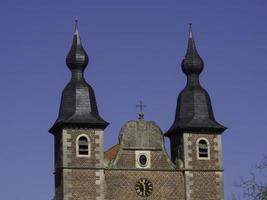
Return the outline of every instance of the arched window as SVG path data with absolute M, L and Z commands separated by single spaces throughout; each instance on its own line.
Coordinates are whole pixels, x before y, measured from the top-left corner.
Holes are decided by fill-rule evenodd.
M 83 134 L 83 135 L 78 136 L 76 142 L 76 153 L 77 157 L 90 157 L 90 140 L 88 136 Z
M 198 159 L 208 159 L 210 158 L 209 143 L 207 139 L 203 138 L 199 138 L 197 141 L 197 153 Z

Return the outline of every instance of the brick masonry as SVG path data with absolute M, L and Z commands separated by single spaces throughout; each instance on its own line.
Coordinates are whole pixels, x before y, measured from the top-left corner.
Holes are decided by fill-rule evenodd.
M 107 191 L 106 200 L 166 200 L 170 200 L 185 199 L 184 194 L 184 180 L 182 172 L 174 171 L 156 171 L 146 170 L 148 171 L 142 170 L 105 170 L 105 176 L 107 187 Z M 146 198 L 138 196 L 135 190 L 135 185 L 138 180 L 143 177 L 146 177 L 152 182 L 153 186 L 153 191 L 151 195 Z
M 56 185 L 55 200 L 104 200 L 104 171 L 103 167 L 104 162 L 103 153 L 103 131 L 96 129 L 63 129 L 62 133 L 55 137 L 55 149 L 56 147 L 55 156 L 55 173 Z M 76 152 L 76 141 L 78 136 L 85 135 L 89 137 L 90 143 L 91 157 L 77 157 Z
M 115 167 L 115 168 L 124 169 L 136 169 L 136 157 L 135 150 L 120 150 L 118 154 L 117 159 L 115 159 L 113 167 L 111 164 L 110 168 Z M 150 152 L 151 160 L 151 169 L 175 169 L 175 166 L 171 162 L 167 156 L 167 154 L 162 151 L 152 151 Z
M 223 200 L 223 177 L 221 153 L 221 136 L 216 134 L 194 133 L 184 133 L 180 140 L 183 150 L 183 165 L 178 167 L 171 161 L 163 148 L 156 148 L 149 151 L 151 165 L 148 169 L 136 168 L 136 150 L 124 148 L 120 147 L 114 160 L 110 161 L 109 165 L 104 165 L 103 136 L 103 131 L 95 129 L 64 129 L 61 134 L 55 136 L 55 175 L 56 183 L 55 200 L 153 200 L 204 200 Z M 90 138 L 91 157 L 77 157 L 76 152 L 76 140 L 81 134 L 86 135 Z M 151 195 L 145 198 L 136 194 L 135 185 L 140 178 L 147 178 L 153 183 L 153 191 Z M 196 142 L 201 137 L 205 137 L 209 142 L 210 146 L 210 160 L 201 160 L 197 159 L 197 147 Z
M 209 200 L 224 200 L 223 193 L 223 174 L 221 148 L 221 135 L 216 134 L 204 133 L 183 133 L 184 153 L 184 167 L 185 172 L 186 192 L 187 200 L 200 200 L 204 199 Z M 206 160 L 202 160 L 198 159 L 197 150 L 197 141 L 199 138 L 203 138 L 207 139 L 209 143 L 210 159 Z
M 198 170 L 202 169 L 205 170 L 222 170 L 221 146 L 221 136 L 216 134 L 203 134 L 184 133 L 184 155 L 185 161 L 184 159 L 185 165 L 185 169 L 189 169 Z M 208 160 L 199 160 L 197 157 L 197 140 L 200 138 L 206 138 L 209 142 L 210 155 L 210 159 Z

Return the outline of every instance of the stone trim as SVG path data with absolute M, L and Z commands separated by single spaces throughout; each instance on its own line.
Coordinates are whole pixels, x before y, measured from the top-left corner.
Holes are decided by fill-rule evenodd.
M 63 174 L 63 200 L 72 200 L 73 197 L 72 192 L 72 186 L 73 188 L 72 181 L 72 169 L 64 169 Z
M 147 168 L 151 168 L 151 158 L 150 151 L 135 151 L 135 164 L 136 168 L 147 169 Z M 142 166 L 143 165 L 139 162 L 139 158 L 141 155 L 145 155 L 147 159 L 147 161 L 146 165 Z
M 219 169 L 146 169 L 144 168 L 140 171 L 161 171 L 164 172 L 166 171 L 171 172 L 173 171 L 180 172 L 188 171 L 193 172 L 222 172 L 225 170 Z M 134 168 L 107 168 L 101 167 L 97 168 L 93 167 L 81 167 L 83 168 L 77 167 L 64 167 L 61 169 L 71 169 L 90 170 L 95 170 L 95 169 L 99 170 L 101 169 L 107 171 L 139 171 L 141 170 L 140 169 Z
M 216 152 L 215 155 L 215 159 L 219 160 L 218 161 L 218 167 L 221 169 L 223 169 L 223 165 L 222 154 L 222 142 L 221 135 L 217 135 L 216 139 L 215 137 L 214 140 L 214 151 Z
M 141 148 L 143 147 L 122 147 L 123 150 L 135 150 L 146 151 L 144 150 L 153 151 L 162 151 L 163 149 L 164 148 L 159 148 L 147 147 Z
M 204 137 L 199 137 L 196 142 L 196 152 L 197 156 L 196 154 L 198 160 L 210 160 L 210 156 L 211 152 L 209 151 L 211 151 L 210 144 L 208 139 Z M 207 145 L 208 157 L 200 157 L 199 154 L 199 144 L 200 140 L 204 140 L 205 141 Z
M 71 157 L 70 153 L 71 153 L 68 148 L 72 147 L 71 146 L 71 141 L 70 143 L 71 137 L 71 133 L 70 135 L 66 129 L 63 129 L 62 136 L 62 149 L 63 159 L 62 157 L 63 161 L 63 167 L 69 166 L 69 165 L 71 162 Z
M 95 169 L 99 168 L 99 170 L 96 170 L 95 174 L 96 176 L 96 183 L 95 181 L 96 187 L 96 200 L 103 200 L 105 199 L 104 192 L 105 188 L 105 184 L 104 169 L 103 170 L 104 164 L 104 147 L 103 149 L 104 135 L 103 137 L 104 131 L 102 130 L 95 130 L 95 141 L 94 141 L 96 145 L 95 150 L 95 157 L 97 160 L 95 167 L 96 167 Z
M 81 157 L 90 158 L 91 156 L 91 140 L 89 136 L 85 134 L 81 134 L 79 135 L 78 135 L 75 142 L 76 142 L 76 157 Z M 88 153 L 87 155 L 83 155 L 79 154 L 79 141 L 80 137 L 84 137 L 87 138 L 88 146 Z
M 224 200 L 224 183 L 223 172 L 215 172 L 216 176 L 216 184 L 217 194 L 218 200 Z
M 104 170 L 98 170 L 95 172 L 96 178 L 96 183 L 95 181 L 96 187 L 96 200 L 103 200 L 105 199 L 104 194 L 104 185 L 105 187 L 104 183 L 105 179 L 104 174 Z
M 97 162 L 95 167 L 103 167 L 104 163 L 104 154 L 103 141 L 104 143 L 103 134 L 103 130 L 95 130 L 95 144 L 97 144 L 99 145 L 96 145 L 95 150 L 95 158 L 96 158 L 98 162 Z
M 190 140 L 191 138 L 191 134 L 187 133 L 184 133 L 183 136 L 184 152 L 184 163 L 185 169 L 192 169 L 191 162 L 192 164 L 192 141 Z
M 193 173 L 189 171 L 185 171 L 185 194 L 186 200 L 191 200 L 191 196 L 193 191 Z

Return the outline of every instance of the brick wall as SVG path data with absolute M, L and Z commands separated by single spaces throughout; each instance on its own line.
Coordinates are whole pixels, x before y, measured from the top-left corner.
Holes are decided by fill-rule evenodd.
M 95 129 L 63 129 L 62 133 L 56 137 L 55 144 L 56 153 L 56 157 L 55 161 L 56 171 L 55 176 L 57 185 L 55 194 L 56 200 L 104 200 L 104 186 L 103 157 L 103 131 Z M 90 139 L 91 153 L 91 157 L 77 157 L 76 152 L 76 141 L 77 137 L 82 134 L 87 135 Z
M 105 173 L 106 184 L 107 188 L 106 193 L 106 200 L 145 200 L 143 199 L 150 200 L 178 200 L 176 199 L 185 200 L 184 193 L 184 180 L 183 173 L 179 171 L 152 171 L 146 170 L 148 171 L 136 170 L 106 170 Z M 138 196 L 135 189 L 135 185 L 138 180 L 143 177 L 148 178 L 152 182 L 153 186 L 153 191 L 151 195 L 146 198 Z
M 223 200 L 223 178 L 221 154 L 221 140 L 220 135 L 216 135 L 201 133 L 202 134 L 185 133 L 181 139 L 184 147 L 184 169 L 175 169 L 164 150 L 150 150 L 151 160 L 151 168 L 147 169 L 137 169 L 135 165 L 136 159 L 134 149 L 120 149 L 116 159 L 116 163 L 113 167 L 104 169 L 103 154 L 103 131 L 91 129 L 66 129 L 61 132 L 63 133 L 55 138 L 55 147 L 56 185 L 55 200 L 145 200 L 186 200 Z M 91 144 L 91 157 L 89 158 L 76 156 L 76 138 L 81 134 L 85 134 L 90 138 Z M 135 184 L 141 178 L 147 178 L 153 183 L 153 192 L 149 197 L 145 198 L 138 195 L 135 189 Z M 210 160 L 197 160 L 197 147 L 196 143 L 199 137 L 204 137 L 209 141 L 210 147 Z
M 207 170 L 208 169 L 212 170 L 217 169 L 222 169 L 221 152 L 220 135 L 214 134 L 198 134 L 184 133 L 184 134 L 185 164 L 186 162 L 185 168 L 196 169 L 203 169 Z M 197 140 L 200 138 L 205 138 L 209 141 L 210 159 L 208 160 L 201 160 L 197 158 Z
M 222 166 L 221 143 L 221 135 L 215 134 L 207 134 L 203 133 L 199 134 L 188 133 L 184 133 L 183 138 L 184 145 L 185 167 L 186 173 L 185 171 L 186 190 L 187 200 L 202 200 L 204 199 L 209 200 L 223 200 L 223 171 Z M 197 140 L 200 138 L 204 138 L 208 140 L 209 144 L 210 158 L 206 160 L 202 160 L 198 159 L 197 150 Z
M 102 131 L 91 129 L 66 129 L 68 130 L 64 130 L 66 135 L 65 137 L 66 139 L 67 144 L 67 148 L 64 150 L 68 160 L 69 161 L 65 162 L 65 167 L 78 168 L 86 168 L 99 167 L 99 164 L 102 163 L 103 157 L 103 145 L 101 141 L 100 143 L 100 138 L 102 138 L 101 134 L 104 134 L 100 132 Z M 81 157 L 77 157 L 76 154 L 76 141 L 77 137 L 82 134 L 87 135 L 90 139 L 91 153 L 91 157 L 89 158 Z
M 121 169 L 135 169 L 136 167 L 136 163 L 135 150 L 119 150 L 119 152 L 116 159 L 115 160 L 114 165 L 113 167 Z M 162 150 L 158 151 L 150 151 L 151 159 L 151 169 L 174 169 L 175 167 L 171 162 L 168 157 L 166 153 Z

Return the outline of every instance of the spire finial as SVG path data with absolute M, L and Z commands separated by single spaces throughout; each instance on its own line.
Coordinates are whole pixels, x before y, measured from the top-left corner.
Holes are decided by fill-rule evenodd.
M 144 105 L 142 100 L 140 100 L 138 105 L 135 106 L 139 108 L 140 108 L 139 117 L 138 119 L 144 119 L 144 117 L 143 108 L 147 107 L 145 104 Z
M 194 38 L 193 36 L 192 25 L 190 22 L 189 27 L 189 34 L 187 51 L 185 56 L 182 62 L 182 67 L 183 71 L 186 75 L 193 74 L 199 74 L 202 72 L 203 68 L 203 62 L 197 51 L 195 44 Z
M 75 17 L 75 28 L 72 45 L 70 50 L 67 56 L 66 61 L 67 64 L 70 69 L 79 69 L 84 70 L 88 63 L 89 59 L 87 54 L 83 48 L 81 41 L 80 35 L 78 29 L 78 19 L 79 18 Z
M 76 15 L 74 22 L 75 20 L 75 33 L 78 32 L 78 17 Z
M 81 41 L 78 28 L 78 18 L 76 15 L 74 22 L 75 20 L 75 28 L 74 35 L 78 36 L 77 37 L 77 44 L 80 44 L 81 46 Z
M 189 23 L 189 38 L 193 39 L 192 25 L 192 23 Z

